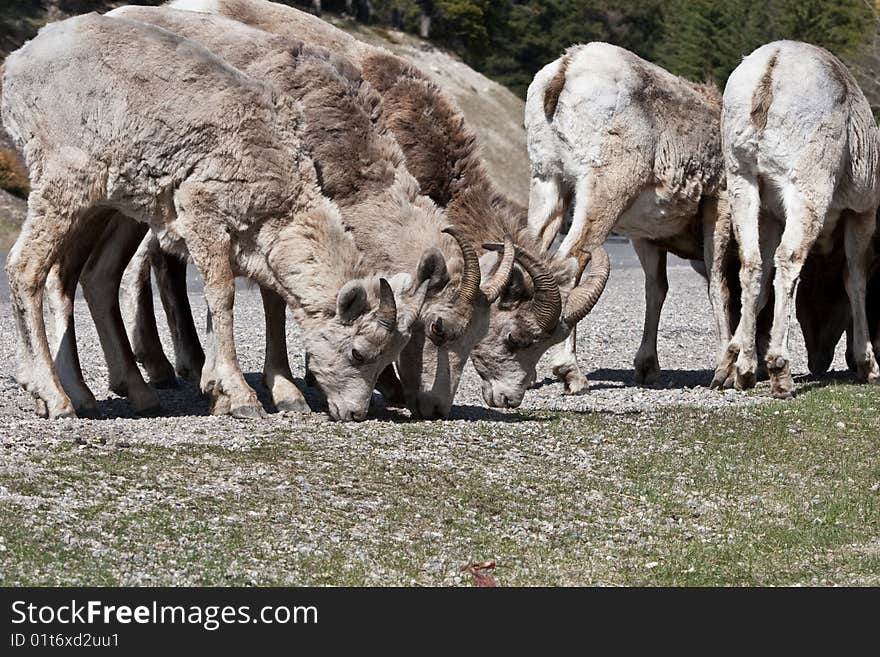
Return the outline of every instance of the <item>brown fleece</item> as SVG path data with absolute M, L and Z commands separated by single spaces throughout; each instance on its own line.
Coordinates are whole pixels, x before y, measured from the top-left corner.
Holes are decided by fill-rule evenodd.
M 552 121 L 555 115 L 561 93 L 565 84 L 567 71 L 570 61 L 570 56 L 567 52 L 561 59 L 560 67 L 556 74 L 550 81 L 545 89 L 544 98 L 544 109 L 545 115 L 548 121 Z

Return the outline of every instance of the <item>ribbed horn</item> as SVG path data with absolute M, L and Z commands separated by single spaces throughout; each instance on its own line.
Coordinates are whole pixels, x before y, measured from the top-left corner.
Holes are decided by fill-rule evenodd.
M 572 328 L 591 311 L 599 299 L 604 289 L 610 274 L 610 260 L 604 246 L 598 246 L 591 251 L 590 271 L 586 281 L 573 289 L 568 297 L 563 314 L 563 321 L 567 326 Z
M 517 246 L 515 250 L 517 260 L 531 277 L 534 288 L 534 295 L 532 306 L 536 317 L 538 329 L 542 333 L 549 333 L 553 331 L 559 322 L 562 308 L 561 296 L 557 282 L 544 265 L 528 251 Z
M 380 302 L 376 314 L 377 320 L 379 324 L 390 332 L 397 330 L 397 308 L 393 290 L 388 281 L 384 278 L 380 278 L 379 282 L 380 290 Z
M 452 227 L 447 227 L 442 231 L 454 238 L 462 252 L 463 262 L 463 269 L 459 286 L 456 292 L 456 307 L 462 315 L 469 318 L 473 312 L 474 302 L 479 291 L 481 275 L 479 265 L 479 258 L 473 245 L 456 229 Z
M 486 297 L 489 304 L 494 303 L 500 295 L 504 287 L 508 282 L 513 269 L 515 254 L 515 246 L 512 239 L 509 235 L 505 235 L 502 255 L 499 264 L 491 278 L 487 282 L 481 286 L 481 290 Z M 484 243 L 483 248 L 489 250 L 489 246 Z

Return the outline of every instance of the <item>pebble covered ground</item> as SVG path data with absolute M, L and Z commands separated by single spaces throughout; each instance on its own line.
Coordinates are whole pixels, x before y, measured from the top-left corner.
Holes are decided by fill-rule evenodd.
M 565 397 L 544 366 L 545 384 L 528 392 L 521 408 L 504 412 L 483 406 L 477 374 L 468 366 L 450 421 L 410 422 L 407 411 L 377 407 L 365 423 L 333 424 L 323 414 L 270 416 L 262 422 L 209 416 L 207 404 L 192 385 L 159 392 L 167 415 L 153 418 L 133 417 L 126 402 L 109 393 L 100 348 L 84 302 L 77 303 L 79 348 L 86 379 L 99 400 L 105 419 L 50 421 L 35 418 L 31 401 L 14 382 L 15 334 L 7 295 L 0 303 L 0 529 L 0 584 L 456 584 L 468 581 L 457 568 L 470 561 L 499 558 L 498 581 L 510 584 L 650 582 L 631 575 L 660 574 L 677 540 L 733 548 L 737 533 L 726 514 L 751 506 L 776 518 L 785 515 L 794 495 L 815 497 L 777 465 L 752 498 L 728 489 L 722 494 L 705 478 L 727 468 L 714 463 L 691 473 L 686 466 L 706 458 L 703 439 L 680 441 L 667 422 L 695 425 L 722 408 L 743 419 L 770 402 L 765 383 L 753 394 L 708 390 L 715 348 L 704 281 L 685 264 L 669 267 L 670 292 L 661 324 L 659 355 L 664 372 L 657 385 L 646 389 L 634 384 L 631 363 L 640 339 L 644 305 L 643 276 L 630 257 L 618 252 L 606 292 L 579 332 L 579 358 L 592 386 L 586 394 Z M 236 294 L 236 347 L 249 380 L 257 387 L 264 348 L 259 291 L 245 287 Z M 746 468 L 755 458 L 747 443 L 732 436 L 718 456 Z M 811 565 L 802 581 L 815 583 L 872 581 L 836 571 L 815 576 Z M 304 374 L 296 327 L 289 326 L 289 342 L 294 376 Z M 793 331 L 794 372 L 807 373 L 799 331 Z M 855 544 L 847 554 L 878 554 L 876 540 Z M 204 303 L 195 291 L 191 299 L 201 327 L 204 322 Z M 677 561 L 671 582 L 690 567 Z M 732 581 L 755 582 L 762 578 L 741 574 Z M 845 370 L 840 347 L 833 368 Z M 789 423 L 777 427 L 786 437 Z M 779 491 L 777 500 L 764 485 Z M 747 468 L 741 476 L 756 479 Z

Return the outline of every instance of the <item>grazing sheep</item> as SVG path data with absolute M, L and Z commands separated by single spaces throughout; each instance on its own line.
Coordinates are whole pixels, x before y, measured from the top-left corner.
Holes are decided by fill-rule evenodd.
M 307 118 L 303 130 L 303 142 L 320 171 L 323 193 L 339 206 L 343 219 L 360 249 L 369 255 L 376 271 L 416 270 L 422 252 L 431 252 L 431 271 L 422 271 L 433 280 L 423 314 L 431 319 L 431 339 L 437 342 L 442 333 L 443 347 L 426 350 L 419 330 L 398 361 L 409 406 L 417 416 L 429 418 L 448 415 L 463 366 L 473 345 L 485 334 L 489 306 L 497 297 L 511 270 L 513 253 L 490 276 L 491 257 L 483 275 L 475 250 L 448 224 L 431 200 L 419 195 L 419 187 L 405 167 L 402 153 L 383 125 L 381 101 L 348 62 L 326 51 L 285 37 L 270 34 L 223 17 L 164 8 L 124 7 L 107 14 L 154 24 L 203 45 L 249 75 L 272 83 L 277 89 L 301 101 Z M 284 336 L 282 312 L 267 333 Z M 140 267 L 139 285 L 146 286 L 148 269 Z M 167 364 L 160 347 L 152 351 L 160 356 L 148 360 Z M 180 353 L 199 348 L 196 340 L 189 340 L 195 347 L 174 348 Z M 175 296 L 185 304 L 185 287 Z M 272 352 L 282 355 L 283 339 Z M 101 252 L 113 253 L 121 249 L 116 245 Z M 143 302 L 151 294 L 136 293 Z M 97 283 L 108 284 L 109 278 L 103 276 Z M 283 370 L 290 371 L 283 353 Z M 138 261 L 145 263 L 146 250 Z M 150 311 L 140 313 L 143 317 L 152 316 Z M 147 342 L 158 345 L 157 338 Z M 270 350 L 267 344 L 267 368 Z
M 3 124 L 26 156 L 32 186 L 25 225 L 8 258 L 7 268 L 19 339 L 18 378 L 50 418 L 74 415 L 75 405 L 63 389 L 51 360 L 40 307 L 47 273 L 69 246 L 89 238 L 107 222 L 106 209 L 112 209 L 151 227 L 164 250 L 191 256 L 203 278 L 210 313 L 208 358 L 201 377 L 202 390 L 211 395 L 215 412 L 229 412 L 238 417 L 260 417 L 263 409 L 239 369 L 233 340 L 232 313 L 235 274 L 249 276 L 289 304 L 303 330 L 304 342 L 315 364 L 314 373 L 327 396 L 331 416 L 338 419 L 364 418 L 378 374 L 399 355 L 423 301 L 427 284 L 402 273 L 390 280 L 364 274 L 371 271 L 342 224 L 336 206 L 321 195 L 316 169 L 301 145 L 301 109 L 296 101 L 241 73 L 196 44 L 161 29 L 125 19 L 88 14 L 44 27 L 36 38 L 6 59 L 2 104 Z
M 860 381 L 878 382 L 880 374 L 870 341 L 865 302 L 868 268 L 874 256 L 872 243 L 880 194 L 879 178 L 880 135 L 868 104 L 851 74 L 837 58 L 821 48 L 792 41 L 780 41 L 763 46 L 744 59 L 731 75 L 724 94 L 721 125 L 723 149 L 733 225 L 740 246 L 742 299 L 742 318 L 715 377 L 735 375 L 737 388 L 753 387 L 758 364 L 755 346 L 755 317 L 768 299 L 770 275 L 775 264 L 773 322 L 766 361 L 774 397 L 787 398 L 794 393 L 787 348 L 787 337 L 793 301 L 803 265 L 812 252 L 824 257 L 831 254 L 838 234 L 842 235 L 846 265 L 844 283 L 852 312 L 852 359 Z
M 514 242 L 520 265 L 490 311 L 488 333 L 471 352 L 472 361 L 483 380 L 483 396 L 490 406 L 515 407 L 521 403 L 525 390 L 535 379 L 535 365 L 546 350 L 566 338 L 572 326 L 590 311 L 608 277 L 607 254 L 597 245 L 590 277 L 580 286 L 574 288 L 575 259 L 551 255 L 530 231 L 525 211 L 496 192 L 481 161 L 477 138 L 467 127 L 457 107 L 434 83 L 406 62 L 383 49 L 365 44 L 313 16 L 284 5 L 258 0 L 175 0 L 170 6 L 181 9 L 220 14 L 273 33 L 295 37 L 326 48 L 351 60 L 382 97 L 386 124 L 404 152 L 407 167 L 421 186 L 422 192 L 447 211 L 447 220 L 477 249 L 485 251 L 487 243 L 502 243 L 508 238 Z M 434 331 L 434 320 L 428 319 L 423 354 L 427 354 L 436 339 L 438 354 L 434 359 L 460 371 L 464 361 L 453 362 L 442 355 L 444 335 Z M 417 339 L 406 348 L 418 349 Z M 568 388 L 578 387 L 567 377 Z

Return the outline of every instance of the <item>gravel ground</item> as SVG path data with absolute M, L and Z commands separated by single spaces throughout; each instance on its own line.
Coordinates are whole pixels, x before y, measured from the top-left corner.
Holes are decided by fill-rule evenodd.
M 501 584 L 877 583 L 880 570 L 880 489 L 876 427 L 880 397 L 874 388 L 801 382 L 809 391 L 792 403 L 770 401 L 765 383 L 755 394 L 708 391 L 714 348 L 704 283 L 686 264 L 669 267 L 670 292 L 661 326 L 660 359 L 666 370 L 655 388 L 635 387 L 630 364 L 639 342 L 644 304 L 642 275 L 626 247 L 616 246 L 608 289 L 579 332 L 580 361 L 592 384 L 586 395 L 564 397 L 561 384 L 548 382 L 527 394 L 522 408 L 501 412 L 482 406 L 477 375 L 468 367 L 450 421 L 410 422 L 406 412 L 377 407 L 365 423 L 333 424 L 321 412 L 303 416 L 273 414 L 263 422 L 208 416 L 206 403 L 192 386 L 160 391 L 166 417 L 134 418 L 125 401 L 107 392 L 100 348 L 84 303 L 77 303 L 80 355 L 88 382 L 107 419 L 50 421 L 35 418 L 31 401 L 13 382 L 15 339 L 8 298 L 0 280 L 0 373 L 0 584 L 148 584 L 152 585 L 343 584 L 453 585 L 467 582 L 460 565 L 495 558 Z M 259 291 L 243 286 L 236 297 L 237 346 L 245 372 L 257 373 L 262 363 L 263 337 Z M 295 325 L 289 328 L 293 375 L 304 374 Z M 792 345 L 795 373 L 806 373 L 799 333 Z M 203 325 L 204 304 L 195 290 L 191 299 Z M 833 367 L 844 370 L 840 349 Z

